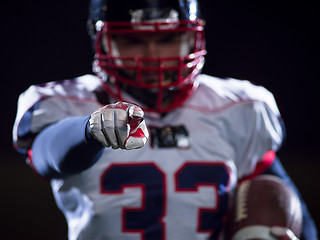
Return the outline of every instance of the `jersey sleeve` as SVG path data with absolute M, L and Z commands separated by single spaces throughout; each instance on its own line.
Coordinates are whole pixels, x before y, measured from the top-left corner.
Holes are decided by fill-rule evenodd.
M 234 146 L 236 146 L 236 154 L 235 161 L 238 171 L 238 177 L 241 178 L 254 174 L 258 174 L 254 171 L 259 171 L 261 172 L 265 169 L 259 169 L 256 167 L 267 167 L 272 163 L 272 159 L 266 157 L 266 153 L 275 152 L 279 149 L 282 143 L 284 134 L 283 129 L 283 122 L 273 95 L 269 91 L 262 87 L 253 85 L 247 82 L 246 97 L 239 103 L 241 106 L 238 112 L 238 117 L 234 116 L 235 121 L 240 121 L 234 124 L 233 135 Z M 263 161 L 269 161 L 269 164 L 264 164 Z M 245 127 L 236 127 L 240 124 Z
M 26 153 L 31 147 L 34 138 L 42 129 L 67 117 L 74 116 L 83 116 L 90 115 L 93 111 L 101 106 L 97 101 L 93 92 L 88 90 L 82 82 L 85 82 L 91 79 L 80 79 L 81 81 L 78 79 L 68 80 L 61 82 L 51 82 L 44 85 L 33 85 L 20 95 L 18 100 L 17 113 L 13 129 L 13 142 L 16 149 L 22 153 Z
M 237 176 L 239 180 L 254 174 L 257 168 L 261 172 L 272 163 L 274 154 L 280 147 L 282 143 L 284 134 L 283 127 L 283 122 L 273 94 L 264 87 L 255 85 L 249 81 L 230 78 L 218 78 L 204 75 L 199 76 L 201 94 L 196 98 L 191 99 L 189 104 L 194 108 L 207 109 L 212 112 L 212 124 L 219 124 L 219 138 L 226 142 L 220 147 L 225 149 L 226 153 L 230 154 L 230 159 L 235 163 L 237 171 Z
M 55 100 L 50 96 L 41 93 L 37 90 L 38 86 L 32 86 L 24 92 L 19 96 L 18 104 L 18 108 L 13 130 L 13 139 L 14 145 L 19 152 L 24 152 L 31 147 L 32 142 L 34 137 L 45 127 L 66 117 L 68 115 L 61 108 L 61 102 Z

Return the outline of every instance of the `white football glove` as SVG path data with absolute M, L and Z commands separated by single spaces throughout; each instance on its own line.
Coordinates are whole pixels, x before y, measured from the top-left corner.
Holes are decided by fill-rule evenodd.
M 283 227 L 282 227 L 275 226 L 270 229 L 270 233 L 278 239 L 281 240 L 299 240 L 291 230 L 287 228 Z
M 99 109 L 92 113 L 89 122 L 89 130 L 92 136 L 106 147 L 111 147 L 114 149 L 122 148 L 120 149 L 134 149 L 143 147 L 147 141 L 149 134 L 143 117 L 144 113 L 141 108 L 135 105 L 123 102 L 118 102 L 114 104 L 109 104 Z
M 270 226 L 256 225 L 250 225 L 252 226 L 248 226 L 241 229 L 233 235 L 231 239 L 234 240 L 247 240 L 252 239 L 271 240 L 299 240 L 295 235 L 289 228 L 278 226 L 268 227 Z

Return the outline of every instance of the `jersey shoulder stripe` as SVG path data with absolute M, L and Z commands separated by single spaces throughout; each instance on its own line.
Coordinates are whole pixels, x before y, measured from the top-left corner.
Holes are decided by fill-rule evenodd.
M 199 110 L 216 111 L 222 109 L 231 105 L 243 102 L 262 102 L 266 104 L 271 110 L 275 115 L 280 116 L 280 114 L 276 103 L 273 94 L 265 88 L 261 86 L 256 85 L 247 80 L 242 80 L 231 78 L 220 78 L 202 74 L 196 79 L 199 81 L 199 85 L 198 89 L 194 95 L 190 99 L 186 105 L 192 108 L 198 108 Z

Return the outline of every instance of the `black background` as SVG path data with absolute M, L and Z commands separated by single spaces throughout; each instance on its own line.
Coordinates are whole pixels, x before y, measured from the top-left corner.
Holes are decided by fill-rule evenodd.
M 320 221 L 320 213 L 317 180 L 319 169 L 318 145 L 319 121 L 318 78 L 319 58 L 318 43 L 319 19 L 315 1 L 308 0 L 304 1 L 241 1 L 233 0 L 225 1 L 201 0 L 201 9 L 206 22 L 207 49 L 208 53 L 204 72 L 215 76 L 245 79 L 264 86 L 273 92 L 287 127 L 287 139 L 279 153 L 280 158 L 302 193 L 318 226 Z M 89 38 L 86 33 L 87 1 L 82 0 L 74 1 L 69 0 L 43 1 L 12 1 L 1 1 L 1 77 L 2 85 L 0 94 L 1 100 L 1 173 L 0 177 L 1 195 L 1 239 L 66 239 L 66 225 L 63 217 L 56 207 L 52 197 L 49 183 L 38 179 L 26 165 L 23 159 L 12 149 L 11 133 L 16 111 L 16 105 L 19 94 L 31 84 L 70 78 L 91 72 L 91 61 L 92 55 Z

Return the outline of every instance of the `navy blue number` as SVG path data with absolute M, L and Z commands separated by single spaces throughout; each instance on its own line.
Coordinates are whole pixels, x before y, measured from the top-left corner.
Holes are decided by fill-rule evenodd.
M 164 174 L 153 164 L 134 164 L 124 165 L 116 164 L 107 169 L 105 173 L 103 174 L 101 179 L 102 193 L 121 193 L 125 187 L 141 187 L 143 191 L 143 197 L 142 202 L 143 206 L 139 209 L 133 208 L 135 209 L 130 208 L 124 209 L 123 222 L 123 232 L 136 232 L 142 234 L 142 239 L 149 240 L 164 240 L 164 226 L 162 219 L 164 215 L 165 207 Z
M 192 191 L 196 192 L 199 186 L 212 186 L 216 192 L 217 206 L 212 209 L 199 209 L 199 215 L 198 232 L 210 232 L 211 234 L 210 240 L 217 239 L 220 231 L 222 227 L 223 222 L 222 222 L 227 212 L 228 205 L 228 194 L 227 187 L 229 183 L 229 172 L 224 164 L 208 163 L 185 163 L 176 174 L 176 190 L 181 192 L 188 191 Z
M 124 208 L 123 221 L 123 231 L 141 233 L 144 240 L 165 240 L 165 227 L 162 220 L 165 215 L 166 204 L 165 179 L 163 172 L 152 163 L 146 163 L 144 164 L 113 164 L 105 171 L 101 178 L 101 193 L 122 194 L 125 187 L 140 187 L 143 191 L 143 205 L 140 209 L 134 208 Z M 199 163 L 193 163 L 189 162 L 182 166 L 175 174 L 176 188 L 176 192 L 181 192 L 190 191 L 197 192 L 199 186 L 203 185 L 208 186 L 212 186 L 216 191 L 217 206 L 213 209 L 199 209 L 199 219 L 198 232 L 211 232 L 210 240 L 217 239 L 220 230 L 222 226 L 222 221 L 227 211 L 229 175 L 227 168 L 223 164 Z

